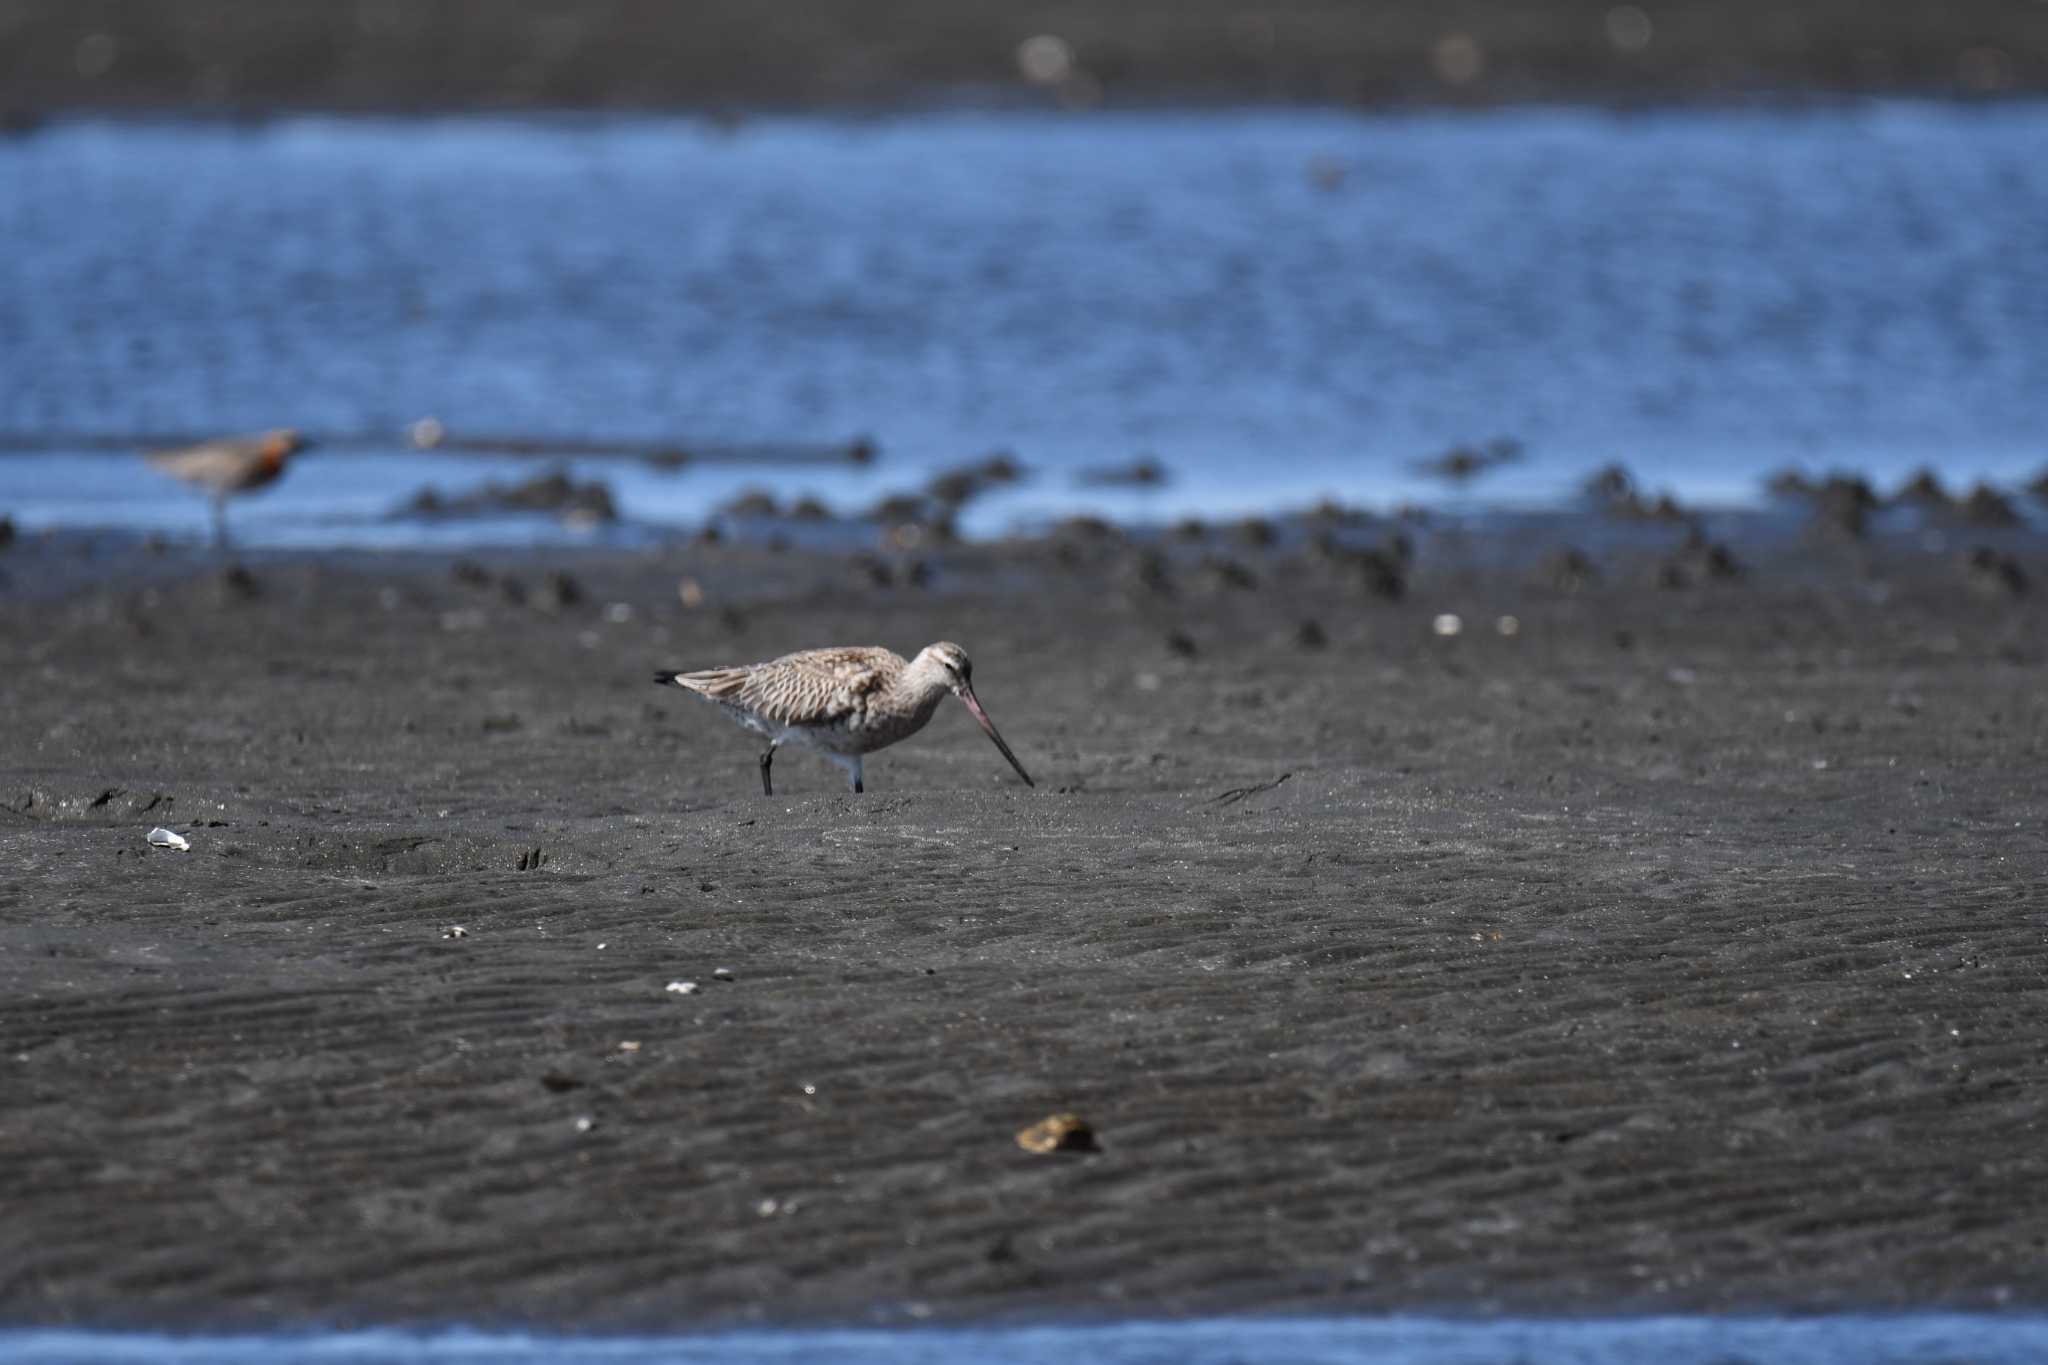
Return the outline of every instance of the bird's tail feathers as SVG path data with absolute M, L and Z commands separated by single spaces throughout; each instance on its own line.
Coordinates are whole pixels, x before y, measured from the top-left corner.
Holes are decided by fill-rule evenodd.
M 709 698 L 719 698 L 736 692 L 745 682 L 745 671 L 738 669 L 715 669 L 695 672 L 657 672 L 653 680 L 660 685 L 675 685 Z

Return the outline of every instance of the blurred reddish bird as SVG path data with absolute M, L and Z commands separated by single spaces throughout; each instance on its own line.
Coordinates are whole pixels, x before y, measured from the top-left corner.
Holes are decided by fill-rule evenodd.
M 151 453 L 147 458 L 152 467 L 165 474 L 206 491 L 211 503 L 216 545 L 226 545 L 225 506 L 229 497 L 264 487 L 280 477 L 290 456 L 307 448 L 311 444 L 292 429 L 276 429 L 253 435 L 221 438 L 178 449 Z

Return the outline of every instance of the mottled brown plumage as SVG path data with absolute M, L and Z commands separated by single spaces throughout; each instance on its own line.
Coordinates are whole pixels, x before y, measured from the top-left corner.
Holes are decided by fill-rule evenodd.
M 153 469 L 206 491 L 211 501 L 216 541 L 226 543 L 224 506 L 229 497 L 269 485 L 280 477 L 290 456 L 306 447 L 307 442 L 291 429 L 279 429 L 247 436 L 221 438 L 178 449 L 152 453 L 147 458 Z
M 802 651 L 763 663 L 691 672 L 658 672 L 655 682 L 680 686 L 717 704 L 742 725 L 770 741 L 760 760 L 764 792 L 772 795 L 770 769 L 776 748 L 791 743 L 813 748 L 848 771 L 853 792 L 863 791 L 862 757 L 922 730 L 947 694 L 958 695 L 1028 786 L 1033 782 L 983 711 L 971 687 L 971 664 L 958 645 L 942 642 L 927 646 L 912 661 L 882 647 L 845 647 Z

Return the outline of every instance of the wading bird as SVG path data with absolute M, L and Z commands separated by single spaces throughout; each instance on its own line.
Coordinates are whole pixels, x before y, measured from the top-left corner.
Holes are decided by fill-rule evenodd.
M 912 661 L 881 647 L 828 648 L 800 652 L 762 663 L 692 672 L 657 672 L 655 682 L 680 686 L 720 706 L 740 724 L 769 741 L 759 761 L 764 794 L 772 795 L 771 766 L 777 748 L 787 744 L 812 748 L 847 771 L 853 793 L 863 792 L 863 757 L 922 730 L 948 692 L 959 697 L 1027 786 L 1034 785 L 977 700 L 971 684 L 971 664 L 960 646 L 942 641 L 925 647 Z
M 248 436 L 221 438 L 182 448 L 152 453 L 146 458 L 154 469 L 205 491 L 211 500 L 215 545 L 226 545 L 225 504 L 230 497 L 269 485 L 283 473 L 288 458 L 311 444 L 291 429 L 279 429 Z

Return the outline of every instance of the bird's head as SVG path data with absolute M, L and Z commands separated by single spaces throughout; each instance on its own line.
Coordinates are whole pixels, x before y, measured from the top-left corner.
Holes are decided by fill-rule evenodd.
M 281 469 L 288 458 L 311 447 L 312 442 L 293 429 L 275 429 L 263 433 L 258 449 L 264 464 L 274 469 Z
M 971 664 L 964 651 L 956 644 L 941 641 L 928 646 L 920 653 L 920 660 L 929 667 L 937 669 L 947 688 L 956 696 L 971 692 Z
M 963 701 L 976 721 L 1027 785 L 1033 785 L 1031 778 L 999 733 L 978 700 L 973 689 L 971 664 L 964 651 L 956 644 L 941 641 L 928 646 L 921 651 L 913 667 L 934 671 L 944 686 Z

